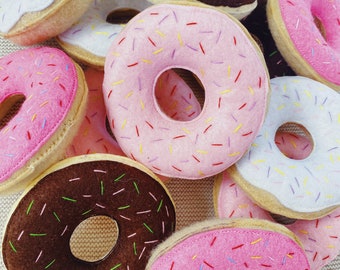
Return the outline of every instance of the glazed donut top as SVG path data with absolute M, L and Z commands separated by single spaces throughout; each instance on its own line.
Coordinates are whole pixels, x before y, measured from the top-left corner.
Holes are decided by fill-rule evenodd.
M 32 12 L 40 11 L 46 8 L 52 4 L 55 0 L 29 0 L 31 1 L 21 0 L 12 1 L 4 0 L 0 0 L 0 32 L 7 33 L 21 18 L 25 13 Z
M 328 213 L 340 204 L 339 174 L 340 134 L 339 116 L 340 112 L 340 97 L 338 93 L 325 85 L 311 79 L 299 76 L 279 77 L 270 80 L 272 93 L 267 116 L 263 125 L 258 135 L 250 149 L 236 165 L 238 178 L 231 175 L 245 190 L 252 186 L 264 191 L 267 195 L 262 195 L 258 192 L 249 194 L 260 206 L 274 213 L 297 219 L 302 218 L 308 219 L 320 217 Z M 282 154 L 275 144 L 275 136 L 277 129 L 287 123 L 295 123 L 305 127 L 312 137 L 314 146 L 311 153 L 307 158 L 300 160 L 291 159 Z M 285 209 L 275 208 L 273 203 L 276 199 Z M 265 202 L 261 200 L 271 194 L 276 198 Z
M 296 0 L 290 1 L 279 1 L 275 0 L 279 6 L 282 19 L 289 35 L 296 49 L 315 71 L 328 81 L 336 85 L 340 85 L 340 1 L 311 0 L 305 1 Z M 322 22 L 322 27 L 325 32 L 325 38 L 315 23 L 315 17 Z
M 92 154 L 66 159 L 56 164 L 37 179 L 35 184 L 20 199 L 7 224 L 2 249 L 5 264 L 8 269 L 22 269 L 23 264 L 28 269 L 65 269 L 65 265 L 69 269 L 144 269 L 151 250 L 159 243 L 170 235 L 175 227 L 175 209 L 170 196 L 164 186 L 155 175 L 138 163 L 126 158 L 117 156 L 100 154 Z M 111 253 L 100 261 L 91 263 L 82 261 L 71 254 L 70 240 L 74 231 L 83 221 L 96 216 L 106 216 L 116 221 L 119 230 L 117 242 Z
M 39 152 L 41 148 L 53 135 L 62 124 L 66 116 L 72 107 L 76 94 L 78 86 L 78 77 L 75 65 L 69 57 L 63 52 L 53 48 L 44 47 L 40 48 L 27 49 L 10 54 L 0 59 L 0 103 L 4 103 L 14 97 L 23 95 L 25 99 L 19 111 L 7 124 L 0 132 L 0 147 L 1 151 L 0 160 L 0 183 L 2 183 L 10 177 L 19 169 L 23 168 L 30 159 Z M 35 169 L 34 166 L 26 168 L 25 174 L 27 174 Z M 64 125 L 73 125 L 74 123 L 69 122 Z

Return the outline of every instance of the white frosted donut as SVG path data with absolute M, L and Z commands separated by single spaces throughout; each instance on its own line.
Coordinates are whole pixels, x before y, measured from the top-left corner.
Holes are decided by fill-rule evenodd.
M 263 125 L 253 145 L 240 161 L 231 170 L 233 177 L 249 195 L 255 201 L 262 207 L 271 212 L 293 218 L 302 219 L 313 219 L 328 214 L 340 204 L 340 192 L 338 179 L 340 175 L 339 166 L 340 146 L 340 127 L 339 123 L 340 111 L 340 95 L 327 86 L 311 79 L 298 76 L 280 77 L 271 80 L 272 93 L 267 116 Z M 315 143 L 311 153 L 306 159 L 296 160 L 286 157 L 274 143 L 276 131 L 286 123 L 294 123 L 302 126 L 307 129 Z
M 63 33 L 59 35 L 57 40 L 59 41 L 60 45 L 72 55 L 81 60 L 94 66 L 104 67 L 105 57 L 112 42 L 119 32 L 124 28 L 124 24 L 111 24 L 106 21 L 108 15 L 113 11 L 126 8 L 140 11 L 151 5 L 145 0 L 95 0 L 89 9 L 75 25 Z
M 263 57 L 253 39 L 235 18 L 203 5 L 190 6 L 184 5 L 165 4 L 153 6 L 136 15 L 114 41 L 106 58 L 103 88 L 105 101 L 112 130 L 123 151 L 129 156 L 141 162 L 155 172 L 164 176 L 192 179 L 204 178 L 222 171 L 240 159 L 254 139 L 264 119 L 269 83 L 268 76 Z M 205 90 L 205 101 L 202 111 L 195 119 L 188 121 L 175 121 L 163 113 L 155 100 L 155 85 L 161 74 L 172 68 L 181 68 L 190 71 L 199 78 Z

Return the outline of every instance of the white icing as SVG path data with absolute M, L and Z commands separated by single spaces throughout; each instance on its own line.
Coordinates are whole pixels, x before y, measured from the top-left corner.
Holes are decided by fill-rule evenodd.
M 123 8 L 131 8 L 140 11 L 151 5 L 144 0 L 95 0 L 89 10 L 85 13 L 77 24 L 58 36 L 62 41 L 84 49 L 97 56 L 105 57 L 113 40 L 118 33 L 123 29 L 124 25 L 106 23 L 107 17 L 112 11 Z
M 4 33 L 8 33 L 15 25 L 25 13 L 40 11 L 50 6 L 55 0 L 0 0 L 0 32 Z
M 340 204 L 340 95 L 330 88 L 320 83 L 307 78 L 297 76 L 275 78 L 271 80 L 272 93 L 267 115 L 265 122 L 251 148 L 236 165 L 239 172 L 248 182 L 257 187 L 273 194 L 286 208 L 300 212 L 312 212 L 319 211 L 327 207 L 334 206 Z M 282 125 L 289 122 L 300 124 L 308 130 L 313 138 L 314 146 L 312 153 L 305 159 L 301 160 L 290 159 L 280 152 L 274 141 L 276 131 Z

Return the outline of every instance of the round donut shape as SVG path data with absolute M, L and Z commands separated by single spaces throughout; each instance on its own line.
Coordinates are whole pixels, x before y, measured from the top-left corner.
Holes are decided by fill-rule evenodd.
M 158 174 L 165 176 L 192 179 L 204 178 L 222 171 L 241 158 L 255 137 L 263 121 L 266 109 L 267 95 L 269 91 L 268 75 L 263 57 L 256 44 L 248 33 L 237 20 L 206 5 L 189 3 L 193 6 L 169 4 L 154 5 L 135 16 L 114 41 L 106 58 L 103 88 L 105 101 L 111 128 L 119 144 L 127 155 L 139 161 Z M 155 101 L 155 84 L 162 73 L 172 68 L 182 68 L 195 74 L 201 82 L 205 91 L 205 102 L 201 113 L 192 121 L 175 121 L 164 114 Z
M 170 269 L 174 270 L 187 269 L 232 269 L 236 270 L 251 269 L 255 270 L 270 269 L 297 269 L 306 270 L 310 269 L 309 264 L 300 242 L 294 234 L 283 226 L 268 221 L 251 219 L 215 219 L 203 221 L 185 228 L 175 233 L 156 248 L 153 252 L 146 267 L 147 270 Z
M 298 75 L 305 76 L 321 82 L 340 92 L 340 1 L 308 0 L 302 1 L 298 0 L 288 1 L 273 0 L 268 2 L 267 7 L 267 14 L 269 27 L 279 49 L 285 59 Z
M 164 186 L 153 173 L 140 164 L 124 157 L 102 154 L 92 154 L 67 159 L 56 164 L 38 178 L 18 202 L 7 224 L 3 241 L 2 251 L 5 264 L 8 269 L 22 269 L 23 264 L 28 269 L 62 269 L 66 266 L 71 269 L 144 269 L 151 250 L 159 243 L 173 232 L 175 228 L 175 209 L 170 196 Z M 70 248 L 70 239 L 77 226 L 83 221 L 96 216 L 106 216 L 116 221 L 119 230 L 117 242 L 111 253 L 100 261 L 92 263 L 82 261 L 72 255 Z
M 10 1 L 4 0 L 0 0 L 0 18 L 2 18 L 0 26 L 0 35 L 19 45 L 32 45 L 44 41 L 61 33 L 67 29 L 81 17 L 91 4 L 92 0 L 32 0 L 28 1 L 24 0 Z
M 130 9 L 136 12 L 140 11 L 151 5 L 145 0 L 95 0 L 87 11 L 74 26 L 71 27 L 57 37 L 58 42 L 70 55 L 84 63 L 99 69 L 103 69 L 105 58 L 110 46 L 117 35 L 124 27 L 124 24 L 106 22 L 107 18 L 112 12 L 124 9 Z
M 24 189 L 28 182 L 40 174 L 55 162 L 62 158 L 67 145 L 75 136 L 85 112 L 88 92 L 82 69 L 77 65 L 63 52 L 54 48 L 43 47 L 26 49 L 15 52 L 0 59 L 0 115 L 4 116 L 4 112 L 8 112 L 13 104 L 8 104 L 22 96 L 24 100 L 19 110 L 6 124 L 0 131 L 0 147 L 1 151 L 0 160 L 0 192 L 13 192 Z
M 340 155 L 339 141 L 340 129 L 339 121 L 340 107 L 340 98 L 339 94 L 327 86 L 309 78 L 298 76 L 271 78 L 271 85 L 272 93 L 267 116 L 263 125 L 254 142 L 242 159 L 229 169 L 232 177 L 246 192 L 251 198 L 263 208 L 273 213 L 296 219 L 315 219 L 326 215 L 334 210 L 340 204 L 340 191 L 338 187 L 339 169 L 339 161 L 337 157 Z M 314 146 L 309 156 L 301 160 L 296 160 L 285 156 L 275 144 L 275 135 L 277 130 L 286 123 L 294 123 L 306 128 L 310 135 Z
M 315 270 L 319 270 L 328 264 L 338 256 L 340 249 L 339 235 L 340 229 L 340 208 L 330 214 L 322 218 L 314 220 L 297 220 L 290 224 L 284 225 L 299 238 L 302 244 L 309 262 L 311 269 Z M 220 218 L 248 218 L 268 220 L 275 223 L 275 221 L 271 214 L 254 203 L 232 179 L 226 171 L 216 177 L 214 187 L 214 202 L 216 215 Z M 288 152 L 289 156 L 302 156 L 304 151 L 300 149 L 293 149 L 289 147 L 284 147 Z M 286 218 L 282 220 L 286 223 Z

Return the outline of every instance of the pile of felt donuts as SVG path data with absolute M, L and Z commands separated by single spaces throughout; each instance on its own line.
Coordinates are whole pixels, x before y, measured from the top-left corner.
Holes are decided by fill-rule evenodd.
M 340 250 L 340 147 L 340 1 L 309 0 L 227 1 L 172 0 L 52 0 L 14 1 L 0 0 L 0 36 L 24 48 L 0 58 L 0 195 L 26 190 L 10 213 L 3 237 L 2 254 L 6 269 L 151 269 L 320 269 L 336 258 Z M 175 206 L 165 183 L 173 178 L 189 181 L 203 178 L 214 183 L 215 219 L 207 220 L 177 231 Z M 86 262 L 74 256 L 70 249 L 70 238 L 79 224 L 94 216 L 107 216 L 118 222 L 119 234 L 115 247 L 106 257 L 94 262 Z M 204 89 L 204 105 L 179 69 L 189 71 L 198 85 Z M 61 48 L 40 46 L 47 39 L 55 39 Z

